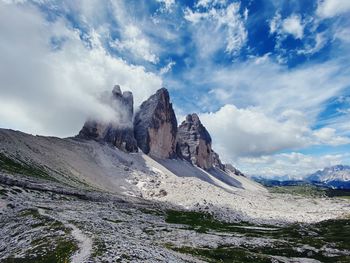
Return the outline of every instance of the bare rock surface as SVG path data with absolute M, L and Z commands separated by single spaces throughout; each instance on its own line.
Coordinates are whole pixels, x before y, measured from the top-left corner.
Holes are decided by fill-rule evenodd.
M 168 91 L 164 88 L 160 89 L 140 106 L 140 110 L 136 113 L 134 121 L 134 131 L 138 146 L 144 153 L 154 157 L 163 159 L 176 157 L 176 145 L 177 123 L 176 117 L 171 103 Z
M 33 179 L 40 178 L 49 180 L 65 186 L 59 193 L 79 197 L 90 200 L 102 200 L 108 197 L 107 193 L 127 197 L 137 197 L 151 201 L 166 203 L 190 209 L 195 209 L 208 206 L 208 211 L 228 220 L 242 219 L 255 222 L 315 222 L 345 216 L 350 213 L 350 204 L 346 200 L 321 198 L 316 199 L 297 196 L 269 193 L 267 189 L 246 177 L 238 175 L 230 170 L 223 171 L 215 167 L 208 171 L 193 165 L 187 161 L 178 159 L 156 159 L 142 153 L 126 153 L 109 145 L 92 140 L 82 141 L 75 139 L 63 139 L 51 137 L 36 136 L 14 131 L 0 129 L 0 170 L 10 173 L 23 174 Z M 54 191 L 43 184 L 33 184 L 29 182 L 17 182 L 10 177 L 6 177 L 4 183 L 13 184 L 38 190 L 47 191 Z M 95 190 L 98 195 L 81 195 L 83 191 Z M 69 190 L 67 186 L 74 188 Z
M 181 153 L 182 157 L 190 162 L 195 165 L 203 169 L 208 170 L 214 166 L 214 163 L 219 166 L 222 165 L 217 154 L 213 152 L 211 144 L 212 144 L 212 140 L 210 135 L 206 128 L 202 124 L 197 114 L 193 113 L 186 116 L 186 119 L 181 124 L 178 129 L 177 140 Z
M 109 143 L 126 152 L 138 152 L 137 143 L 134 137 L 133 124 L 132 125 L 133 111 L 133 97 L 132 93 L 127 91 L 122 93 L 119 85 L 116 85 L 113 89 L 111 97 L 105 99 L 115 111 L 115 116 L 113 120 L 106 121 L 100 120 L 93 120 L 91 119 L 86 122 L 77 137 L 83 139 L 92 139 Z
M 256 255 L 256 251 L 264 251 L 263 262 L 305 262 L 305 258 L 326 259 L 321 261 L 349 262 L 350 248 L 343 247 L 345 242 L 339 241 L 337 245 L 334 241 L 345 237 L 338 237 L 339 231 L 347 234 L 350 205 L 349 200 L 334 198 L 314 198 L 272 193 L 259 184 L 228 169 L 224 171 L 215 167 L 207 171 L 180 159 L 156 159 L 142 153 L 126 153 L 109 145 L 91 140 L 87 141 L 28 135 L 20 132 L 0 129 L 0 262 L 36 262 L 44 257 L 48 263 L 59 257 L 68 262 L 212 262 L 205 255 L 221 258 L 222 252 L 234 259 L 238 256 L 242 257 L 240 262 L 248 262 Z M 316 222 L 343 217 L 339 223 L 335 220 L 308 225 Z M 328 240 L 329 228 L 335 231 Z
M 235 175 L 241 176 L 245 176 L 241 171 L 236 168 L 231 164 L 224 164 L 223 167 L 224 165 L 224 170 L 229 173 L 231 173 Z
M 114 199 L 111 195 L 101 200 L 84 199 L 78 196 L 66 195 L 70 190 L 61 192 L 47 182 L 48 191 L 12 185 L 0 182 L 0 261 L 5 263 L 12 262 L 56 262 L 56 258 L 61 262 L 87 263 L 100 262 L 216 262 L 224 256 L 229 260 L 240 262 L 249 262 L 259 252 L 258 262 L 301 262 L 348 262 L 350 255 L 347 243 L 335 243 L 335 240 L 347 239 L 346 235 L 336 236 L 339 232 L 332 221 L 329 225 L 306 225 L 294 224 L 293 227 L 277 225 L 254 225 L 244 222 L 231 224 L 219 221 L 209 215 L 214 207 L 209 200 L 195 206 L 198 212 L 188 211 L 155 202 L 134 202 L 129 199 Z M 321 235 L 326 228 L 327 236 Z M 343 230 L 348 229 L 344 223 Z

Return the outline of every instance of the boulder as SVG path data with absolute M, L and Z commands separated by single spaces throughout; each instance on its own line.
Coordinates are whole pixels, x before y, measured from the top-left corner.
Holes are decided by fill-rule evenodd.
M 149 99 L 142 103 L 139 110 L 136 114 L 134 120 L 134 133 L 138 146 L 144 153 L 157 158 L 164 159 L 176 157 L 176 145 L 177 123 L 176 117 L 171 103 L 167 89 L 161 88 L 153 95 Z
M 115 110 L 115 119 L 106 122 L 104 121 L 91 119 L 86 122 L 77 137 L 83 139 L 91 139 L 105 142 L 111 144 L 124 151 L 129 152 L 137 152 L 138 150 L 136 141 L 134 137 L 133 125 L 132 121 L 133 115 L 133 96 L 131 92 L 121 92 L 120 86 L 116 85 L 113 89 L 112 94 L 105 99 L 109 105 Z

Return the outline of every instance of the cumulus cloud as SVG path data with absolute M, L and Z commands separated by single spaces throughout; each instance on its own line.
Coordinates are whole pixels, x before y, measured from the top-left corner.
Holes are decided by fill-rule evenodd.
M 276 33 L 281 35 L 285 35 L 289 34 L 293 36 L 294 38 L 298 39 L 302 39 L 304 34 L 304 26 L 301 18 L 300 15 L 294 14 L 284 19 L 282 19 L 280 14 L 278 12 L 270 22 L 270 33 Z
M 322 18 L 330 18 L 332 17 L 350 12 L 350 1 L 344 0 L 319 0 L 317 9 L 316 14 Z
M 5 127 L 17 127 L 28 132 L 61 136 L 69 136 L 75 134 L 88 116 L 93 116 L 105 118 L 114 118 L 114 111 L 99 101 L 99 94 L 104 91 L 110 91 L 114 84 L 120 84 L 124 90 L 129 90 L 133 91 L 137 105 L 162 85 L 161 79 L 156 75 L 146 71 L 144 67 L 132 65 L 121 59 L 110 55 L 103 47 L 97 32 L 91 31 L 84 41 L 80 37 L 80 32 L 68 26 L 64 19 L 58 19 L 52 22 L 46 20 L 41 12 L 30 4 L 13 5 L 0 2 L 0 35 L 2 36 L 0 52 L 0 89 L 1 93 L 0 104 L 0 126 Z
M 349 144 L 350 142 L 350 138 L 342 136 L 337 136 L 336 131 L 336 129 L 328 127 L 326 127 L 315 131 L 314 133 L 315 137 L 315 143 L 330 145 L 335 146 L 346 144 Z
M 272 155 L 282 151 L 286 151 L 304 149 L 313 145 L 323 145 L 336 146 L 350 143 L 348 134 L 341 131 L 348 129 L 348 118 L 340 120 L 333 124 L 324 122 L 325 126 L 317 129 L 313 128 L 320 115 L 324 111 L 328 101 L 342 94 L 349 85 L 350 79 L 348 69 L 341 61 L 336 61 L 306 65 L 292 69 L 287 68 L 274 62 L 267 55 L 263 57 L 251 58 L 248 62 L 236 63 L 230 67 L 211 67 L 205 72 L 202 67 L 188 72 L 188 79 L 197 81 L 198 86 L 210 87 L 209 93 L 200 96 L 196 103 L 198 107 L 207 108 L 202 105 L 225 105 L 218 109 L 213 108 L 207 113 L 200 114 L 200 118 L 212 135 L 214 149 L 219 152 L 225 161 L 236 163 L 242 156 L 255 158 L 266 155 Z
M 186 8 L 184 18 L 193 24 L 193 33 L 195 42 L 199 50 L 199 53 L 203 56 L 209 56 L 213 54 L 219 49 L 224 48 L 228 54 L 236 55 L 245 44 L 247 39 L 247 31 L 244 25 L 245 18 L 240 14 L 240 2 L 235 2 L 227 5 L 216 7 L 218 6 L 209 5 L 209 2 L 204 2 L 199 5 L 207 7 L 204 11 L 198 10 L 194 10 Z
M 243 156 L 259 156 L 267 154 L 273 154 L 279 151 L 290 149 L 304 148 L 313 145 L 331 145 L 335 146 L 350 143 L 350 139 L 347 137 L 338 136 L 335 129 L 329 128 L 322 128 L 314 131 L 308 126 L 308 122 L 304 118 L 302 113 L 294 111 L 288 111 L 281 114 L 286 118 L 283 120 L 277 120 L 271 117 L 266 116 L 259 108 L 251 108 L 239 109 L 233 105 L 227 105 L 224 106 L 216 112 L 200 114 L 201 120 L 211 133 L 213 137 L 213 144 L 215 148 L 231 161 Z
M 256 156 L 264 154 L 270 154 L 285 149 L 303 146 L 307 143 L 307 134 L 311 131 L 304 125 L 300 125 L 299 121 L 290 119 L 285 121 L 277 121 L 267 116 L 257 108 L 253 108 L 239 109 L 233 105 L 226 105 L 216 112 L 201 114 L 200 118 L 212 135 L 214 147 L 225 156 L 229 156 L 231 160 L 239 156 Z
M 304 27 L 302 24 L 301 17 L 297 15 L 292 15 L 283 20 L 282 24 L 282 28 L 283 32 L 288 33 L 292 35 L 296 38 L 299 39 L 303 38 L 303 35 Z

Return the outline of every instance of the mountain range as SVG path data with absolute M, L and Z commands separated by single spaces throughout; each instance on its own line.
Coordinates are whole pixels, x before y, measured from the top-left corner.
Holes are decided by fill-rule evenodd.
M 270 178 L 266 178 L 258 176 L 252 176 L 251 178 L 260 183 L 267 186 L 282 186 L 299 185 L 310 184 L 323 187 L 327 187 L 337 189 L 350 189 L 350 166 L 344 165 L 334 165 L 336 166 L 327 167 L 322 170 L 319 170 L 314 173 L 306 175 L 303 179 L 294 179 L 287 176 L 282 177 Z
M 161 196 L 165 199 L 165 189 L 161 189 L 160 184 L 166 181 L 158 182 L 154 174 L 172 174 L 178 177 L 196 178 L 205 183 L 216 186 L 229 192 L 234 192 L 238 189 L 247 189 L 259 191 L 265 191 L 262 186 L 245 177 L 239 170 L 229 164 L 223 164 L 218 155 L 212 148 L 212 138 L 195 113 L 187 115 L 186 119 L 178 126 L 168 91 L 164 88 L 160 89 L 141 104 L 138 111 L 134 114 L 133 93 L 126 91 L 122 92 L 120 86 L 116 85 L 109 96 L 103 99 L 116 113 L 114 119 L 107 120 L 89 118 L 85 123 L 80 131 L 76 136 L 68 138 L 61 138 L 29 135 L 18 131 L 0 129 L 0 171 L 5 172 L 30 174 L 41 179 L 46 179 L 81 189 L 97 189 L 115 194 L 125 194 L 133 196 L 144 196 L 146 187 L 151 198 Z
M 350 166 L 342 165 L 335 165 L 337 166 L 327 167 L 312 174 L 307 176 L 305 179 L 308 182 L 315 184 L 323 185 L 329 187 L 333 188 L 346 189 L 350 189 Z

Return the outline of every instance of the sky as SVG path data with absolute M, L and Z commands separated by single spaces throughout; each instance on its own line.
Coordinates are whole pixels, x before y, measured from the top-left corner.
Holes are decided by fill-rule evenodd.
M 169 90 L 179 124 L 187 113 L 196 112 L 210 133 L 213 140 L 213 147 L 224 162 L 230 162 L 246 174 L 275 178 L 283 176 L 299 178 L 324 167 L 339 164 L 350 164 L 350 0 L 342 0 L 147 0 L 0 0 L 0 127 L 13 129 L 35 134 L 65 137 L 77 134 L 88 116 L 109 119 L 114 117 L 114 111 L 101 102 L 101 93 L 110 92 L 115 83 L 134 93 L 135 108 L 158 89 L 164 86 Z

